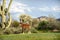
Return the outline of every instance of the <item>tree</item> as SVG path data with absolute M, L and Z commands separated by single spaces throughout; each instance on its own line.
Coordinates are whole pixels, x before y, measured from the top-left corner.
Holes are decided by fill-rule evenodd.
M 2 23 L 1 21 L 2 27 L 2 29 L 6 29 L 9 28 L 9 27 L 11 23 L 11 17 L 9 11 L 12 1 L 13 0 L 10 0 L 10 2 L 8 6 L 8 8 L 6 8 L 6 0 L 3 0 L 2 6 L 1 4 L 0 7 L 0 13 L 1 19 Z M 6 18 L 7 14 L 9 18 L 8 19 L 7 24 L 9 25 L 6 25 Z
M 57 28 L 57 24 L 58 24 L 56 19 L 55 18 L 52 14 L 50 14 L 48 20 L 49 23 L 48 26 L 50 30 L 53 30 Z
M 1 20 L 0 18 L 1 22 L 1 27 L 0 28 L 1 30 L 0 31 L 4 32 L 7 28 L 8 29 L 11 23 L 11 16 L 9 11 L 12 1 L 13 0 L 10 0 L 10 2 L 8 6 L 8 8 L 6 8 L 6 0 L 2 0 L 1 4 L 2 3 L 0 6 L 0 14 Z M 7 17 L 9 18 L 6 18 Z

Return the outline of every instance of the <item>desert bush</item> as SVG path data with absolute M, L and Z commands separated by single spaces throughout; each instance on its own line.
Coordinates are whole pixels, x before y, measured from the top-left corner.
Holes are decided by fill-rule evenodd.
M 15 20 L 13 20 L 13 22 L 11 24 L 12 27 L 18 27 L 19 26 L 19 22 Z

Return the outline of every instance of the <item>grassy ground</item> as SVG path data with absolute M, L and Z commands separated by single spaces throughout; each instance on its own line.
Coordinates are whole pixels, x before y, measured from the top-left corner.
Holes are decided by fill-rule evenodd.
M 33 33 L 31 34 L 16 34 L 4 35 L 0 35 L 0 40 L 60 40 L 60 33 Z

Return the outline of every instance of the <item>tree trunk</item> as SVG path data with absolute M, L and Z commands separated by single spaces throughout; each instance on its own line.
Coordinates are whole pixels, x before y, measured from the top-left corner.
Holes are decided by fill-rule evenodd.
M 2 12 L 2 28 L 5 28 L 5 20 L 6 18 L 4 14 L 5 14 L 4 9 L 5 9 L 6 1 L 7 0 L 3 0 L 3 4 L 2 9 L 3 7 Z

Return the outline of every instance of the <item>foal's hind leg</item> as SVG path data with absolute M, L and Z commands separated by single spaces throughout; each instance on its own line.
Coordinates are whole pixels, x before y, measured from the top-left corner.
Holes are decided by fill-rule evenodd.
M 28 34 L 31 34 L 31 27 L 29 25 L 28 30 Z
M 22 26 L 22 32 L 24 35 L 24 28 Z

